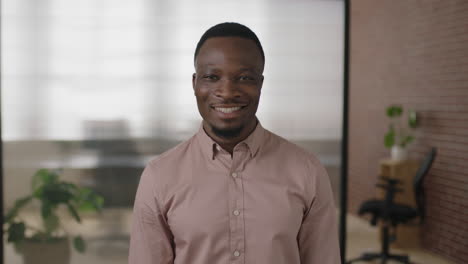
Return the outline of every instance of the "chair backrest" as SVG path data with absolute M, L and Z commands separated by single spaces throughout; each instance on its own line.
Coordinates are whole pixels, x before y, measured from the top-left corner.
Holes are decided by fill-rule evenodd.
M 420 216 L 421 222 L 424 220 L 425 214 L 425 197 L 423 185 L 424 179 L 428 172 L 435 158 L 437 152 L 436 148 L 432 148 L 430 152 L 426 155 L 419 168 L 415 175 L 413 185 L 414 183 L 414 192 L 418 211 Z

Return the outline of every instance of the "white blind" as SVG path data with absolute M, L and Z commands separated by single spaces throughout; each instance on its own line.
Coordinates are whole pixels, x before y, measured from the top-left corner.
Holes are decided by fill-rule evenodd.
M 247 25 L 257 33 L 265 49 L 266 59 L 265 80 L 258 112 L 259 119 L 265 127 L 285 137 L 295 139 L 339 139 L 341 131 L 342 91 L 343 1 L 250 1 L 114 0 L 2 0 L 2 107 L 4 140 L 45 139 L 79 139 L 96 136 L 92 127 L 102 125 L 107 137 L 160 137 L 185 138 L 198 129 L 200 120 L 191 84 L 193 70 L 193 53 L 198 40 L 205 30 L 216 23 L 234 21 Z

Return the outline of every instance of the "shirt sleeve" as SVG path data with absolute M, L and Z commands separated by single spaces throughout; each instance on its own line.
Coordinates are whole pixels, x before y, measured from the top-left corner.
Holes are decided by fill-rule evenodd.
M 168 225 L 167 220 L 161 210 L 156 194 L 154 181 L 157 176 L 155 170 L 150 163 L 144 170 L 140 179 L 135 200 L 132 218 L 132 223 L 128 264 L 174 264 L 173 241 L 173 237 Z
M 337 264 L 341 263 L 338 239 L 338 231 L 336 209 L 334 205 L 333 196 L 329 179 L 327 173 L 321 164 L 317 162 L 314 167 L 315 177 L 311 177 L 311 189 L 314 194 L 312 202 L 305 215 L 299 232 L 298 239 L 299 251 L 301 260 L 301 264 L 314 264 L 318 263 L 325 264 Z

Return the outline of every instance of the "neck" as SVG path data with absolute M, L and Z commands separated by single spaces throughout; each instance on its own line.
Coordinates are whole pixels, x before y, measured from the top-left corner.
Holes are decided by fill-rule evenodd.
M 225 150 L 229 152 L 232 155 L 234 147 L 240 142 L 246 139 L 255 129 L 257 125 L 257 119 L 256 119 L 252 122 L 251 122 L 245 126 L 237 136 L 228 138 L 222 137 L 213 132 L 213 130 L 204 120 L 203 123 L 203 127 L 208 136 Z

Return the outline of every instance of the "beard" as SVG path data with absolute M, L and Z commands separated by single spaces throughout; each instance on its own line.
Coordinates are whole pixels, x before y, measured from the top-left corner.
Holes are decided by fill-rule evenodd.
M 238 126 L 240 127 L 225 129 L 219 129 L 215 127 L 212 127 L 212 132 L 217 136 L 221 138 L 228 139 L 234 138 L 240 135 L 241 131 L 243 130 L 243 126 Z

